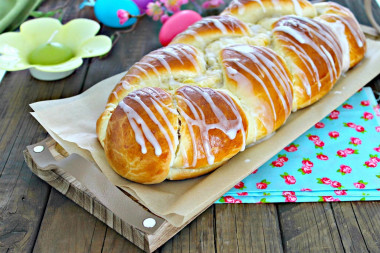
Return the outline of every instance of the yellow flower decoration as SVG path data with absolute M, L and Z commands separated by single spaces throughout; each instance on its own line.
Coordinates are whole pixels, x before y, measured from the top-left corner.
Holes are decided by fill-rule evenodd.
M 0 68 L 9 71 L 16 71 L 31 68 L 31 70 L 45 72 L 63 72 L 73 70 L 80 66 L 83 62 L 82 58 L 87 58 L 102 55 L 108 52 L 112 48 L 112 43 L 109 37 L 102 35 L 95 36 L 100 29 L 100 25 L 95 21 L 87 19 L 75 19 L 63 25 L 57 19 L 49 18 L 38 18 L 23 23 L 20 27 L 20 32 L 10 32 L 0 35 Z M 61 44 L 71 49 L 74 57 L 62 63 L 54 65 L 43 65 L 31 64 L 28 60 L 29 55 L 33 50 L 48 42 Z

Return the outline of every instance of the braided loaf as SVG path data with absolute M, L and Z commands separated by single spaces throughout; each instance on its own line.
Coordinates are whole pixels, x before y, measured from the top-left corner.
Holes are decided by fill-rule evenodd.
M 159 183 L 166 179 L 175 180 L 196 177 L 214 170 L 240 151 L 262 139 L 269 136 L 284 123 L 292 111 L 305 107 L 317 101 L 329 91 L 343 72 L 356 65 L 364 56 L 366 49 L 366 41 L 355 18 L 349 10 L 335 3 L 312 4 L 304 0 L 233 0 L 229 6 L 218 16 L 204 18 L 174 38 L 169 46 L 153 51 L 133 65 L 111 93 L 105 110 L 97 121 L 97 133 L 110 165 L 119 175 L 136 182 L 148 184 Z

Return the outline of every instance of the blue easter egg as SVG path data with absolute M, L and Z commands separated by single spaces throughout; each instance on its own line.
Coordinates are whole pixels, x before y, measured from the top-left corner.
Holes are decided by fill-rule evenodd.
M 139 15 L 140 13 L 138 6 L 131 0 L 97 0 L 95 3 L 94 10 L 96 18 L 102 23 L 107 26 L 115 28 L 121 28 L 130 26 L 134 24 L 137 20 L 136 18 L 131 18 L 126 22 L 124 24 L 120 24 L 120 21 L 117 15 L 117 11 L 121 9 L 126 11 L 133 15 Z

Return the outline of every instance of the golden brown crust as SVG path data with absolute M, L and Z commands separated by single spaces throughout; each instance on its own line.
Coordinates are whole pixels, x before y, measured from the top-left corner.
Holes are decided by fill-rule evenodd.
M 268 136 L 285 122 L 291 111 L 310 105 L 325 95 L 332 87 L 343 71 L 355 65 L 363 58 L 366 49 L 365 38 L 352 13 L 343 7 L 332 3 L 311 4 L 305 0 L 233 0 L 221 16 L 205 18 L 175 38 L 171 45 L 152 52 L 131 67 L 124 78 L 118 83 L 110 95 L 105 110 L 97 122 L 97 133 L 111 167 L 120 175 L 133 181 L 147 184 L 160 182 L 165 179 L 178 180 L 204 175 L 220 166 L 245 147 L 264 137 Z
M 283 60 L 272 50 L 268 48 L 262 47 L 243 45 L 235 45 L 222 50 L 220 55 L 226 87 L 236 95 L 245 106 L 249 120 L 249 134 L 247 142 L 251 143 L 273 132 L 282 125 L 291 113 L 293 96 L 291 76 Z
M 285 58 L 293 75 L 293 83 L 294 97 L 293 110 L 303 108 L 315 102 L 325 95 L 332 87 L 340 76 L 342 69 L 342 57 L 343 53 L 339 40 L 328 26 L 316 20 L 292 16 L 285 16 L 273 24 L 273 41 L 275 50 Z
M 366 39 L 363 32 L 361 31 L 360 26 L 356 19 L 349 9 L 335 3 L 329 2 L 324 3 L 320 3 L 315 5 L 319 14 L 323 14 L 317 18 L 327 21 L 332 27 L 333 31 L 337 33 L 341 29 L 333 24 L 340 23 L 344 26 L 344 37 L 340 39 L 348 42 L 349 63 L 349 68 L 351 68 L 361 61 L 364 57 L 366 50 Z
M 248 124 L 245 114 L 237 103 L 228 95 L 223 92 L 208 88 L 201 88 L 194 86 L 185 86 L 178 89 L 175 94 L 181 123 L 180 136 L 180 142 L 176 159 L 173 168 L 186 168 L 191 169 L 208 167 L 229 159 L 245 147 L 246 135 Z
M 233 0 L 230 4 L 220 15 L 229 15 L 238 17 L 240 20 L 251 23 L 255 23 L 265 18 L 269 18 L 293 14 L 296 14 L 297 16 L 314 17 L 316 14 L 314 6 L 306 0 L 261 0 L 257 1 L 251 0 Z
M 247 35 L 251 35 L 250 31 L 247 25 L 236 18 L 231 16 L 225 15 L 227 16 L 213 16 L 204 18 L 191 26 L 184 32 L 176 36 L 170 44 L 175 44 L 180 43 L 192 45 L 198 48 L 202 49 L 208 44 L 214 40 L 223 37 L 239 37 Z
M 120 101 L 132 91 L 144 87 L 153 87 L 158 86 L 165 89 L 175 89 L 178 84 L 177 80 L 179 80 L 200 75 L 205 72 L 205 64 L 202 53 L 191 45 L 177 44 L 175 45 L 171 45 L 151 52 L 147 55 L 143 57 L 140 61 L 133 65 L 112 91 L 109 97 L 105 110 L 99 118 L 97 122 L 97 132 L 98 138 L 101 144 L 104 145 L 105 134 L 110 116 Z
M 123 99 L 113 113 L 109 121 L 104 146 L 107 159 L 111 167 L 121 176 L 136 182 L 147 184 L 158 183 L 166 179 L 177 147 L 178 138 L 177 134 L 178 126 L 178 116 L 175 112 L 171 95 L 159 88 L 145 88 L 133 92 Z

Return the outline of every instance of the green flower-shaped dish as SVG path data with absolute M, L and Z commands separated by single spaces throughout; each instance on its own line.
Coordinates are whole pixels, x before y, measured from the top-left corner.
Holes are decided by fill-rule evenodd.
M 87 19 L 74 19 L 64 25 L 61 24 L 59 20 L 51 18 L 38 18 L 23 23 L 20 27 L 20 32 L 10 32 L 0 35 L 0 68 L 9 71 L 17 71 L 29 68 L 33 77 L 42 80 L 57 80 L 65 77 L 71 74 L 77 68 L 83 64 L 82 58 L 86 58 L 93 57 L 105 54 L 111 49 L 112 43 L 109 37 L 102 35 L 95 36 L 101 27 L 97 22 Z M 33 52 L 47 44 L 60 45 L 71 52 L 66 60 L 57 64 L 52 65 L 40 64 L 32 64 L 30 59 Z M 46 59 L 46 53 L 50 51 L 46 51 L 44 56 Z

